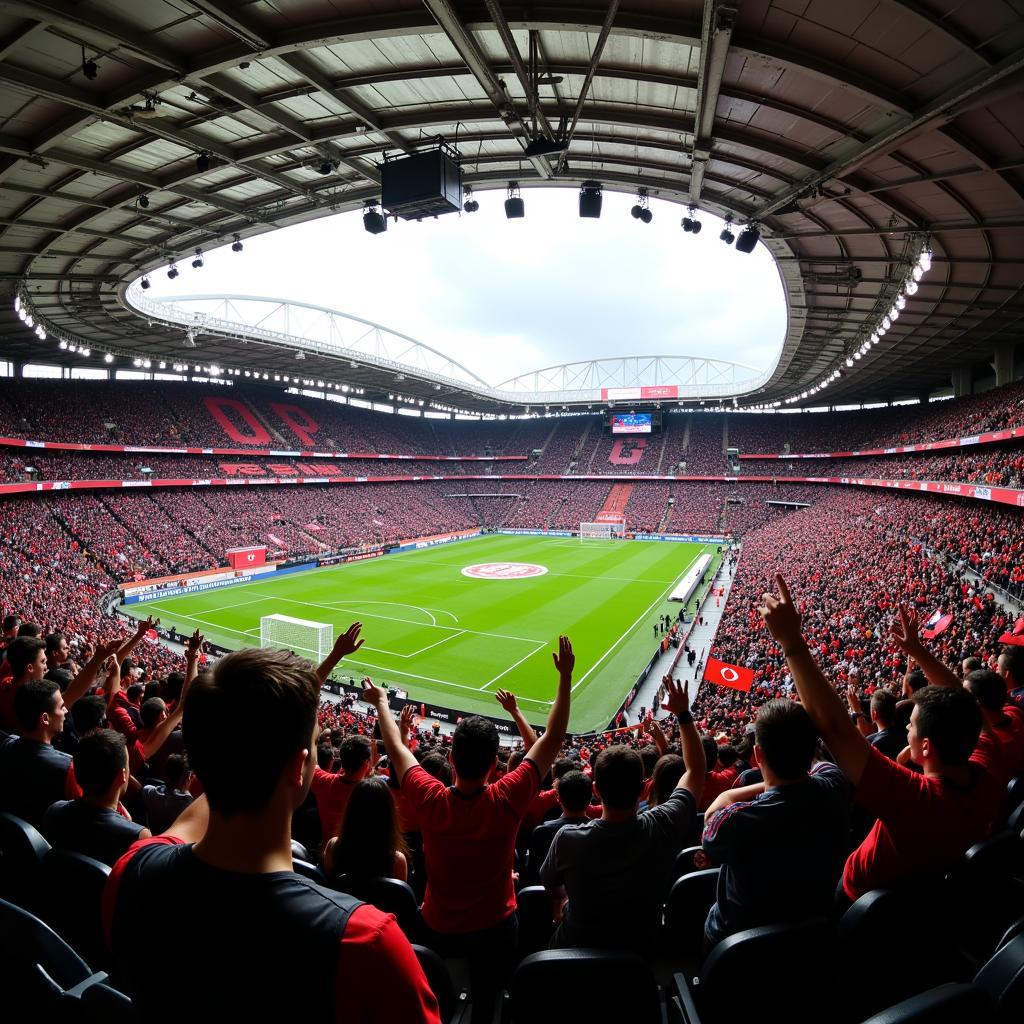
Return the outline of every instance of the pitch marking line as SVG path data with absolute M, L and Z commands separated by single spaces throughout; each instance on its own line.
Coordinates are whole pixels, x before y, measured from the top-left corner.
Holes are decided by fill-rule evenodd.
M 575 691 L 591 674 L 622 642 L 628 636 L 635 631 L 643 619 L 660 603 L 676 584 L 683 574 L 682 572 L 655 600 L 619 637 L 573 686 L 571 692 Z M 702 553 L 707 546 L 701 548 Z
M 364 649 L 368 651 L 372 651 L 390 656 L 406 659 L 417 657 L 425 652 L 437 647 L 464 634 L 466 630 L 461 630 L 410 653 L 403 654 L 389 650 L 367 646 Z
M 479 688 L 481 691 L 485 690 L 504 676 L 535 655 L 542 649 L 548 645 L 543 642 L 538 642 L 538 644 L 533 650 L 510 666 Z M 536 701 L 536 703 L 542 704 L 546 702 Z

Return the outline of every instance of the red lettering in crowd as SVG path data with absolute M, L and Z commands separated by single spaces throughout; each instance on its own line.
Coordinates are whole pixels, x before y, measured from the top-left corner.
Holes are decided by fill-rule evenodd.
M 240 401 L 232 398 L 208 396 L 203 399 L 206 408 L 232 441 L 245 444 L 269 444 L 271 440 L 269 433 L 259 422 L 248 408 Z M 250 433 L 243 433 L 229 418 L 229 413 L 240 418 Z
M 621 439 L 616 441 L 609 456 L 609 462 L 616 465 L 629 466 L 637 465 L 642 460 L 647 441 L 641 437 L 637 439 Z
M 219 463 L 221 470 L 225 476 L 258 477 L 262 477 L 267 475 L 266 466 L 255 463 L 249 464 L 248 463 Z
M 302 463 L 297 463 L 297 469 L 301 475 L 318 477 L 323 476 L 329 476 L 329 477 L 342 475 L 340 468 L 328 462 L 322 464 Z
M 291 430 L 300 442 L 305 445 L 314 446 L 313 435 L 319 431 L 319 424 L 304 410 L 291 404 L 275 403 L 270 403 L 270 407 Z
M 296 467 L 291 464 L 269 464 L 267 468 L 274 475 L 282 477 L 293 477 L 297 475 Z

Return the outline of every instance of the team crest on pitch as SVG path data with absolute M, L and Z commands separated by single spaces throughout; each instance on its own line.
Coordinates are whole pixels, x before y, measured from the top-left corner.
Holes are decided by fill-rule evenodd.
M 473 578 L 482 579 L 499 580 L 520 579 L 541 576 L 548 572 L 547 567 L 532 563 L 510 562 L 486 562 L 464 567 L 461 571 L 462 575 Z

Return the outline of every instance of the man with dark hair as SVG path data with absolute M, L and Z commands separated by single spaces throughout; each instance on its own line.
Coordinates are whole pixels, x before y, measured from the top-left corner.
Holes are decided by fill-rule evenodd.
M 498 735 L 494 724 L 476 715 L 462 719 L 453 736 L 451 755 L 455 784 L 449 789 L 426 773 L 402 742 L 401 733 L 389 710 L 385 692 L 364 678 L 364 699 L 377 708 L 384 746 L 408 807 L 422 836 L 428 881 L 421 914 L 430 933 L 429 945 L 443 956 L 466 956 L 469 961 L 474 1022 L 492 1021 L 495 1001 L 515 956 L 518 923 L 513 878 L 514 846 L 519 825 L 542 779 L 553 763 L 566 734 L 571 698 L 571 680 L 575 660 L 568 637 L 561 636 L 553 661 L 559 677 L 557 695 L 549 713 L 546 731 L 531 747 L 521 764 L 496 782 L 488 783 L 497 765 Z
M 165 760 L 163 782 L 158 785 L 145 785 L 142 790 L 142 802 L 145 807 L 150 828 L 155 835 L 159 835 L 168 829 L 194 799 L 187 789 L 191 775 L 184 757 L 176 753 L 168 756 Z
M 347 895 L 321 887 L 292 871 L 290 825 L 293 812 L 305 799 L 313 774 L 320 682 L 308 662 L 285 651 L 245 649 L 222 658 L 211 673 L 198 677 L 184 701 L 183 732 L 188 758 L 206 793 L 189 807 L 163 836 L 135 845 L 114 867 L 104 896 L 103 919 L 116 964 L 141 1018 L 157 1024 L 195 1017 L 197 992 L 202 994 L 202 1018 L 210 1020 L 283 1019 L 348 1021 L 371 1020 L 439 1023 L 437 1005 L 413 951 L 393 918 Z M 158 919 L 162 944 L 189 951 L 189 985 L 168 985 L 165 965 L 151 953 L 155 906 L 172 908 Z M 240 759 L 230 738 L 237 733 L 250 738 L 259 748 L 259 757 Z
M 1024 706 L 1024 647 L 1013 645 L 1005 645 L 997 659 L 997 671 L 1004 680 L 1011 699 L 1018 704 Z
M 988 836 L 1002 799 L 990 754 L 977 745 L 982 721 L 978 705 L 953 673 L 930 654 L 918 637 L 917 615 L 902 606 L 890 632 L 896 645 L 921 666 L 932 684 L 916 692 L 907 736 L 911 759 L 923 769 L 921 775 L 888 759 L 870 744 L 852 723 L 842 702 L 818 666 L 803 637 L 800 614 L 781 575 L 776 576 L 778 594 L 763 594 L 760 614 L 784 654 L 802 702 L 840 768 L 855 788 L 855 802 L 878 817 L 868 836 L 847 858 L 841 889 L 846 900 L 854 901 L 869 890 L 947 871 L 970 846 Z
M 42 679 L 47 671 L 47 665 L 44 642 L 34 638 L 18 638 L 11 641 L 6 652 L 6 662 L 11 674 L 0 682 L 0 729 L 13 734 L 20 731 L 14 709 L 14 700 L 17 689 L 26 682 L 35 679 Z
M 793 922 L 829 914 L 847 850 L 848 836 L 848 788 L 840 769 L 826 761 L 811 768 L 819 735 L 804 707 L 787 699 L 774 699 L 759 708 L 755 722 L 755 747 L 764 782 L 722 793 L 706 812 L 703 848 L 712 863 L 721 866 L 716 899 L 705 924 L 705 936 L 709 946 L 738 931 L 763 925 Z
M 878 749 L 891 760 L 895 760 L 906 745 L 906 732 L 897 725 L 897 699 L 891 691 L 885 688 L 878 689 L 871 695 L 869 715 L 865 715 L 862 701 L 855 684 L 851 683 L 847 688 L 848 702 L 857 727 L 865 736 L 870 744 Z
M 322 842 L 326 844 L 330 839 L 336 836 L 352 792 L 357 784 L 372 772 L 372 742 L 364 735 L 350 735 L 343 740 L 339 748 L 338 755 L 341 771 L 335 774 L 323 769 L 319 765 L 315 768 L 311 788 L 320 818 Z
M 94 731 L 82 739 L 73 760 L 76 779 L 84 794 L 79 799 L 58 801 L 48 809 L 43 819 L 41 830 L 52 846 L 80 853 L 112 866 L 136 840 L 150 838 L 151 830 L 133 822 L 120 803 L 129 783 L 128 752 L 124 737 L 109 728 Z
M 1024 710 L 1014 703 L 1008 703 L 1006 682 L 997 672 L 986 669 L 978 669 L 969 673 L 964 682 L 964 686 L 978 702 L 985 728 L 980 743 L 988 746 L 998 767 L 999 776 L 1004 785 L 1012 778 L 1024 772 Z
M 705 776 L 704 749 L 690 712 L 686 686 L 665 675 L 666 707 L 678 719 L 685 771 L 667 800 L 637 815 L 637 807 L 643 789 L 643 769 L 640 754 L 623 743 L 607 747 L 598 756 L 594 771 L 594 786 L 603 803 L 602 817 L 585 825 L 562 829 L 554 838 L 539 876 L 554 901 L 564 904 L 560 923 L 552 940 L 552 947 L 609 947 L 631 949 L 648 956 L 653 952 L 660 921 L 663 897 L 675 859 L 693 823 Z
M 77 797 L 81 792 L 75 780 L 70 756 L 53 748 L 53 737 L 62 731 L 66 708 L 57 683 L 41 678 L 31 678 L 19 685 L 14 694 L 14 709 L 21 736 L 0 747 L 0 809 L 16 815 L 38 827 L 50 805 L 58 800 Z M 37 650 L 42 654 L 42 645 Z
M 70 649 L 65 635 L 60 632 L 54 632 L 46 635 L 44 640 L 48 671 L 58 669 L 66 663 L 70 655 Z
M 590 819 L 587 812 L 592 800 L 593 782 L 579 770 L 570 770 L 559 778 L 556 790 L 557 800 L 562 812 L 559 817 L 542 823 L 535 828 L 529 838 L 527 870 L 528 877 L 532 880 L 537 878 L 555 836 L 565 825 L 585 825 Z

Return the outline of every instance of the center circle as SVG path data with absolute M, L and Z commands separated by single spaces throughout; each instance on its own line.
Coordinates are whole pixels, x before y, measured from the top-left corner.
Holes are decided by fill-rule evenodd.
M 548 572 L 547 567 L 533 563 L 511 562 L 482 562 L 461 569 L 462 575 L 473 578 L 481 579 L 500 580 L 520 579 L 541 576 Z

